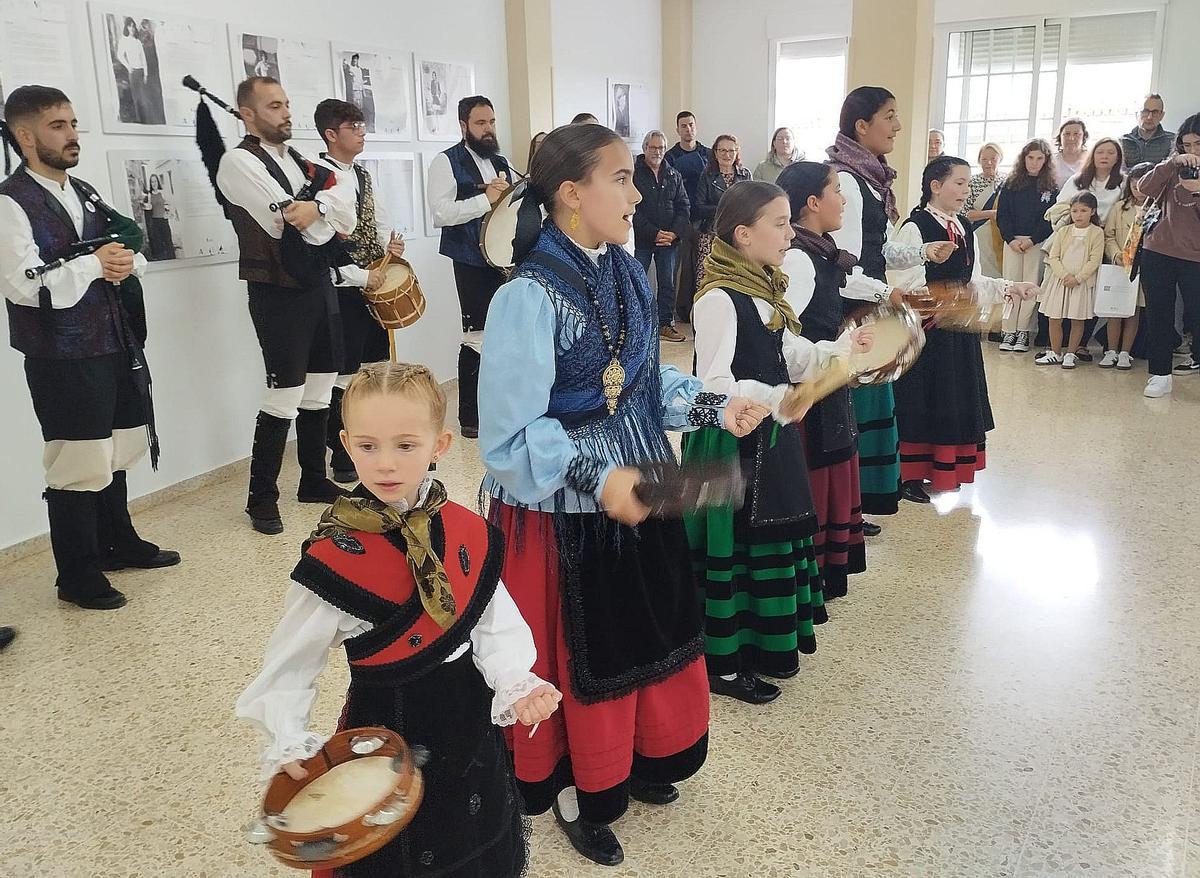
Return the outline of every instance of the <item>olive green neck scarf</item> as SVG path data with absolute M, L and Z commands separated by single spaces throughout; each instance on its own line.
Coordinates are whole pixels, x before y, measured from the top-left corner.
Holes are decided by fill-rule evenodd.
M 705 282 L 695 297 L 695 301 L 714 289 L 728 289 L 768 302 L 775 311 L 767 325 L 772 331 L 785 328 L 797 337 L 801 332 L 801 323 L 785 297 L 789 277 L 780 269 L 773 266 L 758 266 L 746 259 L 737 249 L 718 238 L 714 238 L 711 251 L 704 261 Z

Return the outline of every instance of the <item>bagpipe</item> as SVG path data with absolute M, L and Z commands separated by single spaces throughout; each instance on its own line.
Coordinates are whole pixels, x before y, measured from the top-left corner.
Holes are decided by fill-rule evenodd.
M 350 246 L 344 237 L 336 234 L 325 244 L 315 245 L 305 240 L 298 229 L 285 221 L 280 242 L 281 261 L 285 272 L 300 282 L 318 282 L 327 278 L 330 269 L 351 264 Z M 196 113 L 197 144 L 217 200 L 227 219 L 232 220 L 232 205 L 219 189 L 217 177 L 221 160 L 226 151 L 224 140 L 213 116 L 206 103 L 206 99 L 241 121 L 239 111 L 211 93 L 190 74 L 182 79 L 182 85 L 200 95 Z M 334 171 L 309 161 L 289 147 L 289 153 L 305 173 L 306 182 L 290 199 L 271 204 L 271 210 L 282 214 L 292 201 L 313 201 L 319 193 L 332 187 L 336 181 Z

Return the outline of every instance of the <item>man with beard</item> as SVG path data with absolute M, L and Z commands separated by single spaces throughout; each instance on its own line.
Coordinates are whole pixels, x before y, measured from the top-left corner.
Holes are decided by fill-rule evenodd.
M 23 162 L 0 186 L 0 286 L 6 298 L 11 346 L 25 355 L 25 374 L 44 439 L 45 493 L 59 598 L 87 609 L 105 610 L 123 607 L 127 598 L 113 587 L 104 573 L 131 567 L 154 568 L 179 564 L 179 555 L 140 538 L 130 520 L 125 472 L 147 453 L 149 407 L 132 374 L 138 343 L 116 285 L 145 271 L 146 259 L 114 241 L 38 276 L 27 277 L 26 271 L 70 255 L 75 243 L 104 237 L 109 222 L 93 200 L 94 187 L 66 173 L 78 164 L 80 152 L 75 114 L 67 96 L 56 88 L 35 85 L 16 88 L 5 101 L 5 140 L 22 154 Z
M 291 423 L 296 421 L 297 457 L 301 471 L 297 500 L 328 505 L 344 492 L 327 478 L 325 443 L 331 393 L 341 365 L 341 330 L 336 295 L 328 274 L 296 279 L 285 270 L 280 243 L 285 223 L 291 225 L 308 245 L 321 246 L 338 234 L 349 235 L 356 225 L 356 206 L 342 197 L 342 187 L 327 186 L 311 200 L 293 199 L 316 174 L 316 166 L 285 144 L 293 135 L 288 97 L 276 79 L 255 76 L 240 83 L 235 99 L 248 133 L 240 144 L 222 155 L 216 181 L 239 240 L 239 277 L 247 282 L 250 314 L 262 351 L 266 375 L 266 390 L 256 421 L 246 510 L 256 531 L 276 535 L 284 530 L 278 506 L 278 476 Z M 279 213 L 271 208 L 286 203 Z
M 452 259 L 462 315 L 463 337 L 458 360 L 460 430 L 465 438 L 478 438 L 477 389 L 485 318 L 493 296 L 505 279 L 503 274 L 485 262 L 480 249 L 481 218 L 490 211 L 508 187 L 511 168 L 506 158 L 499 154 L 495 114 L 491 100 L 482 96 L 471 96 L 459 101 L 458 112 L 463 141 L 435 157 L 430 166 L 428 196 L 435 227 L 442 228 L 440 252 Z

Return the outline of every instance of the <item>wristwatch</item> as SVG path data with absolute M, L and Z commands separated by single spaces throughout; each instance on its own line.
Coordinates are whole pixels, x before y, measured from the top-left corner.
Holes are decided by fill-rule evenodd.
M 321 217 L 325 217 L 327 214 L 327 206 L 321 201 L 317 200 L 315 202 L 317 206 L 318 211 Z

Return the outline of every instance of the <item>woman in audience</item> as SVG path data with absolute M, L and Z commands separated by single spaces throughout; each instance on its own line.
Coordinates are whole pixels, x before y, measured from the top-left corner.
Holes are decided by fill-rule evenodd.
M 892 186 L 898 173 L 887 164 L 886 155 L 893 151 L 896 137 L 902 129 L 895 98 L 886 88 L 865 85 L 850 92 L 842 105 L 837 138 L 828 151 L 830 165 L 836 170 L 846 205 L 842 229 L 832 232 L 836 245 L 858 259 L 841 291 L 846 312 L 888 301 L 898 306 L 903 303 L 902 291 L 892 289 L 886 280 L 886 270 L 919 266 L 926 258 L 943 263 L 955 249 L 951 243 L 904 246 L 890 240 L 899 215 Z M 896 514 L 900 497 L 900 470 L 892 388 L 891 384 L 859 386 L 851 392 L 859 434 L 862 508 L 863 514 Z M 864 532 L 871 535 L 879 532 L 876 525 L 864 522 Z
M 704 263 L 712 248 L 713 237 L 712 228 L 718 204 L 726 191 L 736 183 L 750 179 L 750 172 L 742 165 L 738 140 L 734 135 L 721 135 L 714 141 L 710 159 L 697 184 L 696 197 L 691 206 L 691 217 L 699 232 L 699 239 L 696 266 L 696 288 L 701 289 L 704 281 Z
M 1063 121 L 1055 138 L 1055 144 L 1059 148 L 1053 159 L 1053 167 L 1056 186 L 1061 189 L 1069 179 L 1079 173 L 1082 169 L 1089 134 L 1084 122 L 1077 118 L 1070 118 Z
M 1172 348 L 1174 344 L 1174 322 L 1177 291 L 1183 300 L 1185 313 L 1192 322 L 1200 312 L 1200 155 L 1200 116 L 1198 112 L 1182 122 L 1176 137 L 1176 155 L 1158 165 L 1140 181 L 1139 188 L 1147 199 L 1161 206 L 1161 218 L 1145 235 L 1141 264 L 1149 325 L 1149 379 L 1143 395 L 1153 398 L 1165 396 L 1172 392 Z M 1189 326 L 1194 340 L 1200 339 L 1200 326 Z M 1198 357 L 1194 349 L 1192 364 Z
M 753 179 L 760 182 L 776 183 L 779 175 L 786 167 L 805 158 L 804 153 L 795 146 L 794 135 L 791 129 L 786 127 L 776 129 L 772 139 L 772 147 L 765 160 L 758 164 L 753 174 Z
M 999 145 L 988 142 L 981 147 L 978 154 L 978 160 L 981 170 L 970 178 L 970 194 L 964 210 L 967 219 L 972 223 L 979 239 L 981 264 L 986 276 L 1001 276 L 1001 263 L 1002 249 L 999 245 L 995 222 L 997 214 L 994 197 L 1001 184 L 998 169 L 1004 153 Z
M 1145 162 L 1134 166 L 1128 171 L 1122 191 L 1122 199 L 1110 213 L 1104 227 L 1106 260 L 1114 265 L 1129 268 L 1141 237 L 1141 219 L 1146 199 L 1137 182 L 1155 166 Z M 1108 318 L 1106 326 L 1108 343 L 1105 355 L 1099 364 L 1099 368 L 1114 368 L 1127 371 L 1132 368 L 1131 350 L 1138 331 L 1140 310 L 1146 305 L 1144 291 L 1139 280 L 1135 312 L 1128 318 Z
M 531 140 L 528 153 L 528 160 L 531 165 L 534 156 L 544 141 L 548 133 L 540 130 Z
M 1055 230 L 1071 224 L 1070 215 L 1075 196 L 1083 192 L 1088 192 L 1094 196 L 1098 205 L 1097 217 L 1101 229 L 1110 212 L 1120 199 L 1123 181 L 1123 152 L 1119 142 L 1112 138 L 1102 138 L 1095 144 L 1084 163 L 1081 171 L 1061 187 L 1056 203 L 1047 211 L 1046 218 Z M 1084 362 L 1091 362 L 1093 358 L 1087 347 L 1094 333 L 1096 322 L 1094 316 L 1086 320 L 1083 330 L 1081 345 L 1074 352 L 1077 358 Z M 1072 327 L 1071 338 L 1076 337 Z M 1048 241 L 1044 249 L 1050 250 Z
M 1051 225 L 1045 218 L 1045 212 L 1056 200 L 1058 193 L 1054 180 L 1049 143 L 1036 138 L 1023 147 L 997 198 L 997 224 L 1003 241 L 1002 274 L 1007 280 L 1040 283 L 1045 254 L 1041 245 L 1052 233 Z M 1025 352 L 1030 350 L 1030 336 L 1036 325 L 1037 302 L 1021 300 L 1005 311 L 1002 325 L 1003 335 L 999 350 Z

